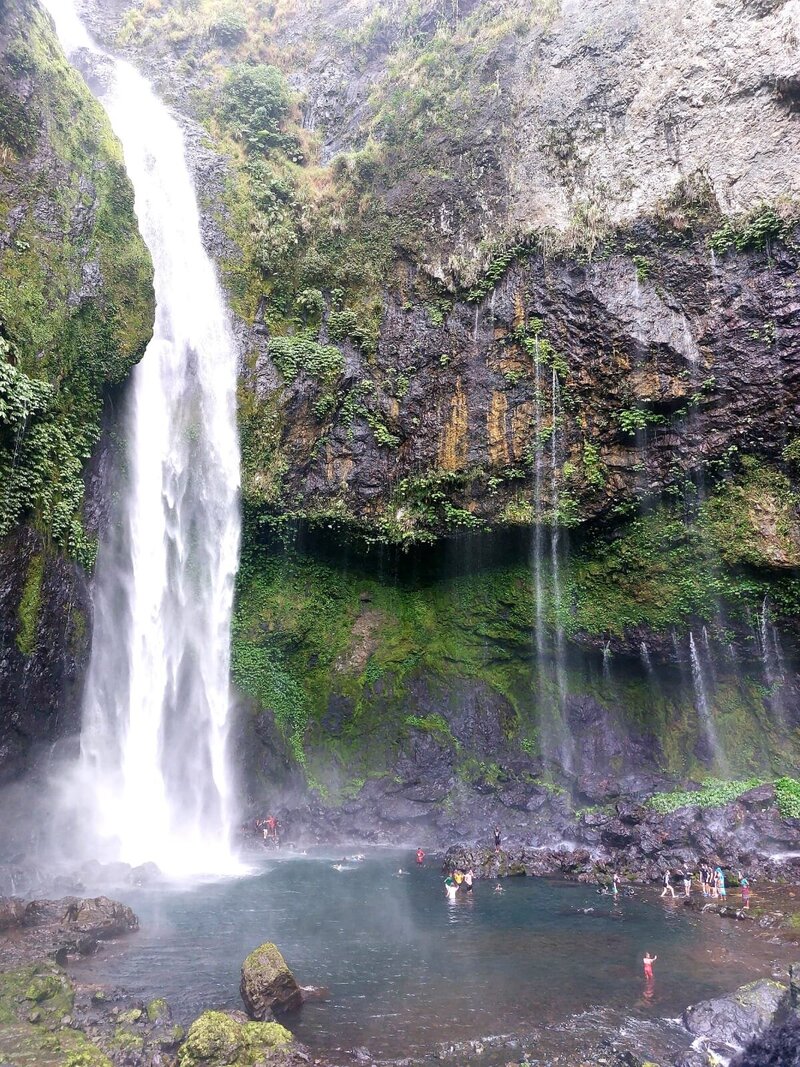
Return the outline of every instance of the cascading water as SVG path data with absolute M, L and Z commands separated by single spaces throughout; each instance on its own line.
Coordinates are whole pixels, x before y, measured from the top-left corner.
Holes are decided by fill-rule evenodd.
M 68 0 L 45 0 L 68 56 L 88 50 L 110 70 L 101 98 L 124 149 L 127 168 L 135 189 L 137 217 L 154 262 L 157 311 L 153 338 L 133 377 L 126 429 L 127 465 L 118 513 L 100 547 L 95 582 L 95 621 L 91 660 L 84 701 L 79 773 L 69 792 L 83 815 L 91 811 L 92 851 L 101 858 L 155 863 L 174 876 L 227 872 L 235 866 L 228 834 L 233 821 L 232 784 L 226 753 L 229 707 L 230 618 L 239 545 L 239 452 L 235 412 L 236 350 L 214 269 L 202 245 L 199 213 L 180 128 L 146 82 L 129 64 L 106 56 L 91 41 Z
M 533 343 L 534 365 L 534 522 L 533 565 L 535 612 L 536 672 L 539 704 L 543 715 L 543 739 L 546 755 L 557 760 L 564 769 L 571 769 L 573 756 L 572 740 L 564 722 L 564 709 L 567 691 L 565 642 L 561 616 L 560 530 L 558 510 L 559 496 L 559 426 L 561 415 L 560 390 L 556 369 L 551 369 L 550 426 L 545 425 L 543 360 L 538 336 L 534 335 Z M 545 593 L 544 568 L 546 553 L 549 558 L 549 576 L 554 614 L 553 638 L 551 648 L 547 649 L 544 613 Z M 550 536 L 546 543 L 544 526 L 545 440 L 549 435 Z
M 694 634 L 690 630 L 689 637 L 690 661 L 695 697 L 695 705 L 709 755 L 715 766 L 720 770 L 724 770 L 727 765 L 718 738 L 708 697 L 708 693 L 702 664 L 694 638 Z

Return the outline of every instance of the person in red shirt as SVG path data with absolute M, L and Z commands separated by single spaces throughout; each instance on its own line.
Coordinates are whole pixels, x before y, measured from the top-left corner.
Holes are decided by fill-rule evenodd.
M 644 973 L 646 980 L 650 981 L 653 980 L 653 975 L 652 964 L 657 960 L 658 956 L 653 956 L 647 951 L 643 959 Z
M 416 863 L 421 866 L 424 862 L 425 854 L 422 848 L 418 848 L 416 851 Z

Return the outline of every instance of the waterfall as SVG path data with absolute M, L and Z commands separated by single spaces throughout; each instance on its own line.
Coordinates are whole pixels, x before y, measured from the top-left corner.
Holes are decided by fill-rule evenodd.
M 721 770 L 725 768 L 725 759 L 718 739 L 708 698 L 706 684 L 702 665 L 692 630 L 689 635 L 690 663 L 695 696 L 695 705 L 708 749 L 715 766 Z
M 100 545 L 94 585 L 95 618 L 91 659 L 84 698 L 79 770 L 70 792 L 91 839 L 88 845 L 101 859 L 118 859 L 134 864 L 152 860 L 171 876 L 222 873 L 235 867 L 228 834 L 233 822 L 232 783 L 226 753 L 229 707 L 230 620 L 239 546 L 239 456 L 235 400 L 237 357 L 226 308 L 211 262 L 202 245 L 199 211 L 179 126 L 145 80 L 131 65 L 105 55 L 91 41 L 68 0 L 46 0 L 66 52 L 79 58 L 88 51 L 109 75 L 100 97 L 122 146 L 134 189 L 139 227 L 154 261 L 157 311 L 153 338 L 132 377 L 126 421 L 126 467 L 115 514 Z
M 653 675 L 653 669 L 648 647 L 645 641 L 643 639 L 639 645 L 640 654 L 643 665 L 648 675 Z
M 573 763 L 572 741 L 564 722 L 564 709 L 567 692 L 564 631 L 561 619 L 560 531 L 558 523 L 558 419 L 560 415 L 560 393 L 556 370 L 552 371 L 551 388 L 549 448 L 550 532 L 547 547 L 545 542 L 543 496 L 546 460 L 543 439 L 545 435 L 542 360 L 538 336 L 534 336 L 534 524 L 533 559 L 535 614 L 536 670 L 539 707 L 544 714 L 542 718 L 549 756 L 556 756 L 564 769 L 569 770 Z M 551 651 L 554 664 L 554 678 L 548 663 L 548 651 L 545 641 L 544 599 L 545 595 L 544 559 L 548 549 L 554 620 L 554 638 Z

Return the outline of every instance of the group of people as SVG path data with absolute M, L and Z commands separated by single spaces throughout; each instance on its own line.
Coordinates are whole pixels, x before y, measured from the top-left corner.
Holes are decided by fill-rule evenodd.
M 721 866 L 713 867 L 705 861 L 700 864 L 698 873 L 702 896 L 713 899 L 727 899 L 727 890 L 725 874 Z M 695 875 L 692 871 L 676 872 L 676 884 L 682 884 L 684 898 L 688 900 L 691 896 Z M 740 872 L 739 879 L 743 908 L 749 908 L 751 891 L 748 879 Z M 670 894 L 673 899 L 676 895 L 671 870 L 666 870 L 663 876 L 662 898 Z
M 465 871 L 458 869 L 453 870 L 444 880 L 445 893 L 448 900 L 455 900 L 459 893 L 469 893 L 473 892 L 474 873 L 471 867 Z

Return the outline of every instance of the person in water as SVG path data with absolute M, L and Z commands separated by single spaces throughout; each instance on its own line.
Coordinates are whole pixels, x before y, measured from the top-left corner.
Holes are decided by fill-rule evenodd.
M 619 893 L 619 887 L 620 879 L 618 874 L 614 873 L 611 884 L 611 892 L 614 899 L 616 901 L 618 897 Z
M 416 863 L 419 865 L 423 865 L 425 858 L 425 853 L 420 846 L 416 851 Z
M 646 951 L 643 960 L 644 973 L 645 979 L 649 981 L 653 980 L 653 973 L 652 966 L 658 957 L 653 955 L 648 951 Z
M 447 899 L 451 901 L 456 899 L 458 889 L 452 877 L 448 875 L 448 876 L 444 881 L 444 886 Z
M 501 832 L 499 826 L 496 826 L 494 830 L 494 842 L 495 852 L 499 852 L 501 845 Z
M 456 869 L 453 873 L 453 879 L 455 883 L 457 889 L 460 889 L 464 878 L 464 873 L 460 870 Z
M 473 886 L 474 874 L 472 868 L 468 868 L 464 875 L 464 879 L 463 883 L 465 891 L 471 893 L 473 890 Z
M 744 909 L 749 909 L 750 905 L 750 899 L 751 891 L 749 881 L 743 874 L 740 878 L 740 885 L 741 889 L 742 905 Z
M 662 898 L 666 896 L 667 892 L 671 893 L 671 898 L 675 899 L 675 894 L 674 889 L 671 883 L 671 874 L 668 868 L 663 875 L 663 887 L 661 895 Z
M 502 884 L 498 883 L 494 888 L 494 892 L 497 893 L 502 893 L 504 892 L 504 888 Z

